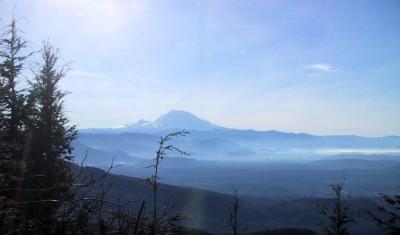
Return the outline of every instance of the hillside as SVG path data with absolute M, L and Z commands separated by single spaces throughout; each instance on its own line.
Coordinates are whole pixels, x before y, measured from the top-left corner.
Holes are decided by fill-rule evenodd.
M 326 204 L 329 200 L 314 198 L 306 198 L 295 200 L 284 201 L 250 197 L 244 196 L 240 212 L 240 221 L 243 227 L 248 229 L 249 232 L 268 229 L 293 228 L 316 228 L 315 224 L 318 220 L 318 204 Z M 232 198 L 230 195 L 192 188 L 172 186 L 171 185 L 161 184 L 160 189 L 160 202 L 170 201 L 171 205 L 174 205 L 175 211 L 183 213 L 186 218 L 182 224 L 189 228 L 196 228 L 219 234 L 227 232 L 227 227 L 224 221 L 229 212 L 232 205 Z M 110 174 L 104 181 L 104 186 L 113 185 L 108 193 L 106 199 L 116 201 L 133 200 L 150 202 L 151 196 L 151 191 L 150 187 L 143 179 L 130 177 L 119 175 Z M 373 231 L 377 228 L 361 216 L 357 220 L 357 224 L 351 228 L 357 234 L 365 234 L 365 231 Z M 375 204 L 371 201 L 366 199 L 355 199 L 351 201 L 352 208 L 356 209 L 361 208 L 374 208 Z M 84 170 L 88 173 L 97 176 L 103 174 L 103 171 L 96 168 L 89 167 Z

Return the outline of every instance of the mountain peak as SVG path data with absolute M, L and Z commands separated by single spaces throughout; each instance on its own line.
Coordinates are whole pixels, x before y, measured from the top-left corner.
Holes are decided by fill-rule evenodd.
M 153 133 L 166 130 L 175 130 L 182 129 L 189 130 L 208 131 L 216 129 L 224 129 L 226 128 L 215 125 L 204 119 L 202 119 L 191 113 L 186 111 L 180 110 L 172 110 L 167 113 L 162 115 L 154 121 L 152 122 L 141 119 L 135 123 L 117 126 L 112 128 L 100 129 L 87 129 L 86 132 L 106 132 L 113 133 L 134 132 Z
M 162 115 L 153 122 L 155 122 L 164 121 L 162 120 L 171 119 L 194 119 L 202 120 L 195 115 L 189 112 L 181 110 L 172 110 L 167 113 Z
M 167 113 L 161 116 L 152 123 L 156 128 L 165 129 L 177 129 L 200 130 L 210 130 L 214 129 L 221 128 L 217 126 L 204 119 L 201 119 L 195 115 L 189 112 L 181 110 L 172 110 Z

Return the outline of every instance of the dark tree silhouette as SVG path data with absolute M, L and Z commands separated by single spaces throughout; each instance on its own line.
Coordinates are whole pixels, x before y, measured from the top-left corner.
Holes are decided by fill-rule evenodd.
M 323 234 L 330 235 L 346 235 L 350 234 L 348 230 L 348 224 L 354 223 L 353 214 L 350 210 L 348 204 L 343 197 L 343 188 L 344 182 L 340 184 L 335 184 L 331 185 L 331 189 L 333 193 L 333 197 L 330 201 L 332 205 L 329 209 L 325 206 L 321 206 L 321 210 L 320 212 L 323 218 L 320 222 L 321 229 Z
M 241 204 L 241 199 L 242 199 L 238 194 L 238 192 L 236 188 L 233 188 L 233 200 L 231 212 L 230 211 L 229 215 L 226 220 L 227 225 L 229 226 L 231 230 L 233 235 L 237 235 L 240 230 L 239 227 L 240 227 L 239 220 L 239 211 Z
M 27 120 L 26 113 L 26 95 L 23 89 L 16 87 L 23 79 L 22 74 L 26 59 L 31 55 L 28 53 L 23 53 L 27 46 L 27 42 L 22 37 L 17 27 L 17 21 L 13 18 L 10 24 L 5 27 L 0 40 L 0 206 L 1 210 L 0 217 L 0 230 L 11 227 L 18 228 L 19 224 L 18 220 L 21 216 L 21 211 L 16 208 L 4 205 L 20 200 L 20 192 L 19 187 L 24 168 L 23 160 L 25 155 L 23 146 L 26 145 L 26 124 Z
M 396 235 L 400 234 L 400 195 L 393 195 L 381 194 L 381 199 L 385 202 L 386 206 L 379 206 L 378 209 L 381 215 L 377 215 L 377 214 L 369 210 L 367 212 L 371 219 L 380 227 L 390 232 L 390 234 L 395 235 Z
M 168 152 L 176 152 L 182 155 L 190 155 L 170 143 L 171 139 L 181 136 L 185 136 L 191 133 L 185 130 L 174 132 L 160 138 L 158 150 L 156 152 L 156 156 L 153 163 L 150 167 L 154 169 L 153 175 L 146 181 L 151 185 L 153 193 L 153 204 L 152 217 L 151 234 L 160 234 L 163 230 L 167 230 L 175 225 L 172 222 L 179 219 L 180 215 L 176 215 L 170 216 L 170 212 L 172 209 L 171 205 L 167 204 L 163 206 L 162 210 L 161 212 L 158 203 L 158 198 L 159 176 L 159 167 L 162 160 L 166 157 Z
M 66 93 L 62 91 L 58 87 L 59 81 L 65 77 L 65 67 L 59 67 L 57 51 L 48 43 L 44 43 L 41 53 L 42 61 L 38 66 L 38 70 L 35 74 L 34 78 L 30 83 L 30 119 L 28 127 L 29 132 L 27 137 L 29 141 L 25 163 L 26 168 L 23 183 L 24 189 L 31 189 L 30 191 L 24 190 L 22 199 L 26 201 L 49 200 L 54 200 L 63 199 L 67 194 L 69 190 L 68 183 L 72 181 L 72 176 L 66 160 L 72 160 L 71 149 L 71 141 L 75 138 L 76 134 L 75 127 L 68 124 L 68 120 L 64 115 L 63 99 Z M 50 223 L 58 209 L 60 205 L 56 202 L 52 203 L 36 203 L 27 205 L 25 209 L 26 219 L 35 221 L 35 228 L 38 229 L 42 224 L 45 233 L 46 225 Z M 39 222 L 33 219 L 39 217 Z
M 25 96 L 22 89 L 17 89 L 17 84 L 23 80 L 21 74 L 24 68 L 25 62 L 30 54 L 24 54 L 23 50 L 27 47 L 27 42 L 20 36 L 16 20 L 12 19 L 11 23 L 5 28 L 5 32 L 1 35 L 2 37 L 0 43 L 1 48 L 0 53 L 0 91 L 1 123 L 2 139 L 8 141 L 17 143 L 13 144 L 18 144 L 17 140 L 20 140 L 22 130 L 23 132 L 25 118 L 24 117 L 24 108 Z

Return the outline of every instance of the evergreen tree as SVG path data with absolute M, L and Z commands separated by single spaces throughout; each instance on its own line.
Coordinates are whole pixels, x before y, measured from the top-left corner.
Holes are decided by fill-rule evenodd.
M 39 66 L 34 78 L 30 83 L 30 95 L 29 100 L 32 105 L 31 109 L 29 127 L 29 140 L 30 145 L 27 157 L 26 168 L 24 183 L 24 188 L 31 190 L 25 191 L 24 198 L 25 202 L 30 202 L 26 208 L 26 216 L 28 221 L 37 219 L 35 228 L 38 229 L 42 226 L 43 231 L 49 231 L 48 225 L 54 224 L 52 220 L 62 200 L 66 200 L 72 180 L 72 175 L 67 161 L 74 159 L 71 153 L 71 143 L 76 135 L 75 127 L 68 124 L 69 122 L 64 112 L 63 99 L 66 93 L 59 89 L 59 82 L 65 75 L 66 70 L 65 67 L 58 67 L 58 51 L 54 49 L 49 43 L 44 43 L 41 54 L 42 58 L 42 62 Z
M 23 162 L 25 139 L 27 117 L 25 112 L 26 102 L 26 95 L 23 89 L 18 88 L 18 83 L 22 82 L 22 74 L 26 60 L 30 54 L 24 54 L 24 50 L 27 46 L 27 42 L 21 37 L 17 28 L 17 21 L 14 18 L 1 35 L 0 44 L 0 212 L 0 225 L 1 231 L 9 226 L 18 226 L 16 220 L 20 210 L 14 206 L 9 206 L 20 200 L 20 184 L 24 166 Z
M 348 228 L 349 224 L 354 223 L 353 213 L 350 210 L 348 205 L 343 197 L 343 187 L 344 183 L 340 184 L 334 184 L 330 186 L 334 196 L 330 200 L 333 206 L 329 209 L 325 207 L 321 208 L 321 213 L 325 221 L 321 221 L 322 234 L 329 235 L 350 235 Z
M 19 34 L 16 24 L 16 20 L 12 18 L 12 22 L 6 28 L 5 32 L 2 34 L 0 56 L 1 61 L 0 68 L 0 91 L 1 123 L 0 128 L 2 136 L 2 140 L 17 144 L 21 137 L 21 133 L 24 127 L 24 109 L 25 95 L 23 94 L 23 90 L 17 88 L 17 84 L 22 80 L 21 76 L 24 66 L 25 61 L 29 55 L 23 55 L 23 51 L 26 47 L 27 43 Z
M 380 206 L 377 208 L 379 213 L 375 213 L 369 210 L 367 212 L 371 219 L 380 227 L 388 231 L 392 235 L 396 235 L 400 234 L 400 194 L 390 195 L 385 194 L 381 194 L 381 199 L 385 202 L 385 206 Z

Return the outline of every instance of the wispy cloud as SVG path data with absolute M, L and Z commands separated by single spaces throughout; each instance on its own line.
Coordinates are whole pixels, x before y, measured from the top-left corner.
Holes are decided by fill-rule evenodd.
M 315 64 L 307 65 L 306 68 L 319 71 L 324 72 L 335 72 L 335 70 L 331 65 L 324 63 L 317 63 Z

